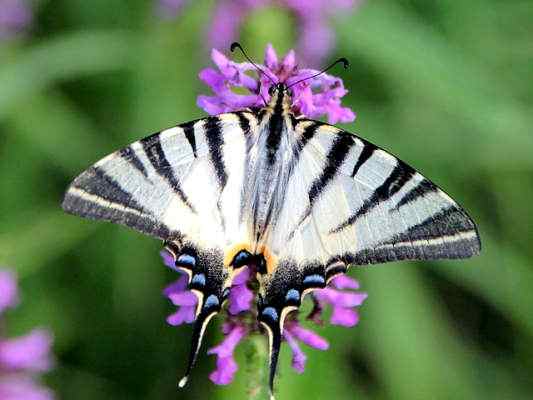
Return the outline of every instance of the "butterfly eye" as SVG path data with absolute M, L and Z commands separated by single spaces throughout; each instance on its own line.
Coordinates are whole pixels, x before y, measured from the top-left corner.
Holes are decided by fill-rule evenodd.
M 274 85 L 272 85 L 268 90 L 269 95 L 272 96 L 273 96 L 275 89 L 276 89 Z

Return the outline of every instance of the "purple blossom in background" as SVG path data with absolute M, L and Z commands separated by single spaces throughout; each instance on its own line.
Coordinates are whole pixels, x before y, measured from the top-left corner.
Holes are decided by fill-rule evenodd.
M 0 315 L 5 309 L 14 307 L 19 302 L 18 296 L 18 292 L 16 279 L 14 275 L 9 271 L 5 270 L 0 270 Z
M 248 62 L 238 63 L 232 61 L 216 49 L 212 49 L 212 59 L 218 69 L 208 68 L 202 70 L 199 74 L 199 78 L 210 87 L 214 94 L 213 96 L 199 95 L 197 101 L 198 106 L 211 115 L 239 110 L 248 107 L 264 107 L 264 100 L 270 100 L 269 89 L 272 83 L 267 76 L 262 75 L 258 78 L 254 78 L 247 73 L 252 72 L 257 73 L 255 67 Z M 341 105 L 341 99 L 347 92 L 341 79 L 324 73 L 318 76 L 299 83 L 292 87 L 292 110 L 295 115 L 303 115 L 309 118 L 320 118 L 326 114 L 329 124 L 352 122 L 355 118 L 354 112 L 350 109 Z M 271 44 L 266 47 L 264 64 L 260 66 L 268 75 L 280 82 L 284 82 L 288 85 L 309 77 L 320 71 L 312 69 L 299 69 L 295 52 L 291 49 L 283 59 L 279 59 Z M 238 94 L 233 91 L 234 87 L 247 89 L 250 94 Z
M 216 367 L 209 377 L 212 382 L 219 385 L 226 385 L 232 382 L 238 369 L 234 356 L 234 352 L 240 342 L 251 334 L 257 334 L 259 330 L 256 320 L 252 315 L 254 310 L 252 305 L 254 294 L 249 288 L 250 284 L 255 278 L 255 271 L 249 267 L 244 267 L 234 279 L 228 298 L 227 311 L 222 328 L 224 339 L 216 346 L 209 349 L 207 354 L 216 356 Z M 357 281 L 345 275 L 341 275 L 334 278 L 326 288 L 314 291 L 310 296 L 316 305 L 308 320 L 318 325 L 322 325 L 321 318 L 322 314 L 329 306 L 332 310 L 330 320 L 331 324 L 351 327 L 357 324 L 358 318 L 356 307 L 360 306 L 367 297 L 366 293 L 358 292 L 359 285 Z M 328 341 L 312 330 L 302 326 L 295 315 L 291 314 L 285 324 L 283 338 L 293 353 L 292 366 L 299 374 L 304 372 L 306 357 L 300 346 L 302 344 L 318 350 L 326 350 L 330 347 Z M 195 318 L 194 311 L 197 302 L 183 300 L 195 295 L 187 289 L 187 277 L 184 273 L 179 279 L 164 290 L 164 294 L 178 307 L 178 311 L 167 318 L 167 322 L 174 326 L 192 322 Z M 172 269 L 177 271 L 172 258 L 166 251 L 162 251 L 161 255 L 165 264 Z M 180 300 L 176 301 L 178 294 Z
M 342 14 L 355 7 L 361 2 L 357 0 L 220 0 L 216 3 L 208 36 L 209 47 L 220 48 L 227 48 L 231 43 L 239 38 L 239 31 L 246 17 L 251 13 L 259 9 L 274 6 L 287 9 L 295 16 L 297 24 L 297 34 L 298 40 L 297 49 L 301 59 L 307 65 L 315 65 L 321 62 L 334 46 L 335 40 L 334 30 L 330 27 L 329 20 L 335 15 Z M 181 12 L 185 0 L 159 0 L 159 14 L 165 17 L 174 17 Z
M 165 18 L 172 18 L 179 14 L 184 6 L 187 0 L 159 0 L 157 7 L 157 13 L 160 17 Z
M 52 361 L 50 353 L 52 338 L 48 331 L 40 329 L 35 329 L 28 334 L 20 337 L 7 339 L 0 336 L 0 399 L 5 400 L 52 400 L 54 397 L 52 392 L 38 384 L 36 375 L 48 371 L 52 366 Z M 18 291 L 15 277 L 10 271 L 0 270 L 0 314 L 8 308 L 12 307 L 18 303 Z
M 0 0 L 0 40 L 6 40 L 24 32 L 29 26 L 33 19 L 32 11 L 30 5 L 27 0 Z

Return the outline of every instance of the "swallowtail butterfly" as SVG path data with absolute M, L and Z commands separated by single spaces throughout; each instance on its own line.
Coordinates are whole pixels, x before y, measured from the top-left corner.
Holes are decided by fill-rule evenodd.
M 284 319 L 289 312 L 298 309 L 306 292 L 323 287 L 335 276 L 346 272 L 348 266 L 381 263 L 392 261 L 466 258 L 479 253 L 480 243 L 475 224 L 458 204 L 434 184 L 399 159 L 363 139 L 334 126 L 305 118 L 296 118 L 291 111 L 291 91 L 283 82 L 271 87 L 271 100 L 264 108 L 222 114 L 185 123 L 149 136 L 105 157 L 77 177 L 68 188 L 62 206 L 67 212 L 91 219 L 104 220 L 124 225 L 164 241 L 165 248 L 173 255 L 177 266 L 189 274 L 189 288 L 199 297 L 190 360 L 186 376 L 179 384 L 184 385 L 197 356 L 206 326 L 226 300 L 233 278 L 242 267 L 251 263 L 257 264 L 257 279 L 260 285 L 257 302 L 258 319 L 269 335 L 270 359 L 270 384 L 272 389 L 282 336 Z

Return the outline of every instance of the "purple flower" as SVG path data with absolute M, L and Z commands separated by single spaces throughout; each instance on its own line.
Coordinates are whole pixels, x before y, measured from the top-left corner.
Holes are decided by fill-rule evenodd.
M 40 386 L 36 380 L 38 374 L 49 370 L 53 364 L 50 353 L 52 338 L 48 331 L 41 329 L 36 329 L 24 336 L 8 339 L 0 337 L 0 400 L 53 400 L 53 395 L 51 391 Z M 13 274 L 8 271 L 0 270 L 0 315 L 7 307 L 13 307 L 18 301 L 16 280 Z
M 329 347 L 329 343 L 323 338 L 314 332 L 300 326 L 298 322 L 294 321 L 291 321 L 286 324 L 283 335 L 290 347 L 293 353 L 292 366 L 298 373 L 303 373 L 305 365 L 306 357 L 299 347 L 298 340 L 305 344 L 316 349 L 323 350 L 327 350 Z
M 332 307 L 333 311 L 330 318 L 330 324 L 339 325 L 347 327 L 353 327 L 359 322 L 359 316 L 357 312 L 354 308 L 361 305 L 367 297 L 367 293 L 355 292 L 359 287 L 358 282 L 351 278 L 345 275 L 341 275 L 334 278 L 329 287 L 315 291 L 313 295 L 321 307 L 329 305 Z
M 254 296 L 253 292 L 248 288 L 247 283 L 251 277 L 251 273 L 249 267 L 244 267 L 242 271 L 234 278 L 230 292 L 229 297 L 229 305 L 228 310 L 231 315 L 236 315 L 244 311 L 249 311 L 251 307 Z
M 278 82 L 283 82 L 288 85 L 295 84 L 291 88 L 293 93 L 292 100 L 292 110 L 295 115 L 303 115 L 309 118 L 319 118 L 326 115 L 329 123 L 334 124 L 338 122 L 352 122 L 355 118 L 355 114 L 348 108 L 341 106 L 341 99 L 347 92 L 341 79 L 324 73 L 311 79 L 295 83 L 320 72 L 312 69 L 299 69 L 295 52 L 292 50 L 280 61 L 273 47 L 268 44 L 265 53 L 265 62 L 261 67 L 267 74 Z M 211 56 L 218 69 L 206 68 L 200 72 L 199 78 L 210 87 L 214 94 L 213 96 L 199 95 L 196 103 L 210 115 L 239 110 L 248 107 L 264 107 L 264 102 L 270 100 L 269 89 L 273 84 L 267 76 L 261 74 L 257 80 L 246 73 L 252 71 L 257 72 L 254 66 L 247 62 L 237 63 L 230 60 L 214 48 Z M 234 87 L 247 89 L 248 94 L 238 94 L 233 91 Z
M 219 48 L 226 48 L 234 41 L 238 39 L 240 29 L 246 17 L 255 10 L 272 6 L 278 6 L 286 9 L 294 15 L 297 23 L 299 38 L 297 48 L 302 60 L 307 65 L 312 65 L 321 62 L 334 46 L 335 42 L 334 32 L 329 23 L 332 16 L 343 13 L 359 5 L 360 0 L 219 0 L 216 4 L 212 19 L 211 26 L 208 32 L 208 42 L 210 47 Z M 158 0 L 158 14 L 164 18 L 171 18 L 177 16 L 182 10 L 185 0 Z
M 172 256 L 164 250 L 160 253 L 165 265 L 181 274 L 180 278 L 168 286 L 163 290 L 163 294 L 171 300 L 174 305 L 178 307 L 178 310 L 174 313 L 167 317 L 166 321 L 171 325 L 176 326 L 186 323 L 192 323 L 195 319 L 195 311 L 197 306 L 198 300 L 197 296 L 187 289 L 188 281 L 188 276 L 175 267 Z
M 27 0 L 0 0 L 0 40 L 3 40 L 11 38 L 23 32 L 31 23 L 33 18 L 31 9 Z
M 47 330 L 37 329 L 24 336 L 12 339 L 5 339 L 0 342 L 0 364 L 4 371 L 16 371 L 25 370 L 29 372 L 44 372 L 50 369 L 52 364 L 50 356 L 50 350 L 52 341 L 52 337 Z
M 216 369 L 209 376 L 210 380 L 216 384 L 221 385 L 226 385 L 231 383 L 238 368 L 238 366 L 233 356 L 234 351 L 239 342 L 247 335 L 247 329 L 243 324 L 237 323 L 224 323 L 222 330 L 225 336 L 224 340 L 219 345 L 208 350 L 207 354 L 211 355 L 215 354 L 217 356 Z
M 0 399 L 5 400 L 53 400 L 54 398 L 53 394 L 50 390 L 38 385 L 32 378 L 21 376 L 8 376 L 6 377 L 0 377 Z
M 340 14 L 358 5 L 361 1 L 355 0 L 283 0 L 286 5 L 296 16 L 299 23 L 298 45 L 297 46 L 299 53 L 303 54 L 303 59 L 310 65 L 320 62 L 333 48 L 335 44 L 335 34 L 329 23 L 329 19 L 336 14 Z
M 163 18 L 172 18 L 180 14 L 184 6 L 185 6 L 186 0 L 159 0 L 157 4 L 157 8 L 156 13 L 159 16 Z
M 0 313 L 2 313 L 5 309 L 13 307 L 18 303 L 18 293 L 16 279 L 14 275 L 10 271 L 4 270 L 0 270 Z

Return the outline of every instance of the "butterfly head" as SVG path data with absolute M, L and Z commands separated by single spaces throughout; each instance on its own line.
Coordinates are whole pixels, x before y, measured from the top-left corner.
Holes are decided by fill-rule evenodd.
M 270 100 L 267 107 L 275 111 L 283 111 L 287 112 L 290 111 L 292 100 L 293 93 L 291 89 L 283 82 L 279 82 L 272 85 L 269 89 Z

